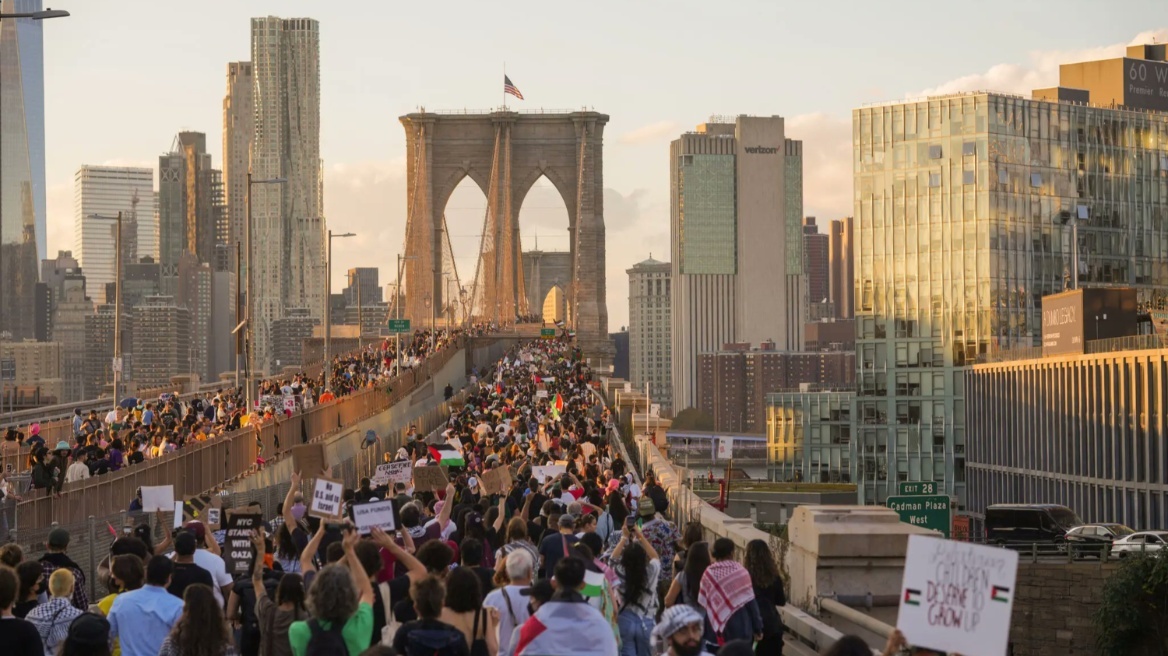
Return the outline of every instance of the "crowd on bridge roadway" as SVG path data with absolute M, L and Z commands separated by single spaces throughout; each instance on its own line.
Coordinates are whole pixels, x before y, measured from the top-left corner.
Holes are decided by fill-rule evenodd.
M 733 542 L 723 537 L 707 543 L 697 522 L 678 528 L 668 518 L 669 498 L 649 471 L 642 482 L 622 455 L 612 416 L 594 391 L 594 375 L 569 340 L 531 342 L 512 349 L 498 365 L 471 382 L 464 404 L 455 404 L 445 425 L 429 437 L 413 431 L 387 461 L 409 463 L 410 478 L 378 485 L 367 477 L 344 488 L 342 520 L 321 520 L 301 492 L 302 481 L 333 472 L 295 472 L 282 507 L 261 509 L 263 523 L 251 537 L 250 576 L 231 577 L 223 557 L 225 535 L 191 520 L 156 544 L 149 523 L 114 541 L 99 581 L 106 594 L 91 604 L 81 569 L 68 555 L 71 535 L 57 527 L 48 536 L 48 553 L 35 561 L 14 544 L 0 546 L 0 640 L 5 654 L 164 656 L 555 655 L 683 656 L 781 654 L 784 629 L 776 609 L 786 601 L 774 553 L 762 539 L 749 543 L 740 563 Z M 357 532 L 354 518 L 363 505 L 391 501 L 393 527 Z M 847 637 L 825 652 L 837 656 L 872 654 L 863 641 Z M 887 656 L 905 647 L 898 633 L 888 642 Z M 433 473 L 442 472 L 446 486 L 433 485 Z
M 123 400 L 114 409 L 77 411 L 72 419 L 74 442 L 45 443 L 35 422 L 24 431 L 8 427 L 0 444 L 0 454 L 8 462 L 26 446 L 29 450 L 27 469 L 31 475 L 29 484 L 21 489 L 5 480 L 7 472 L 0 472 L 0 499 L 28 494 L 59 494 L 67 485 L 165 456 L 189 443 L 214 440 L 245 427 L 260 425 L 365 389 L 381 387 L 388 391 L 397 366 L 403 371 L 417 367 L 434 353 L 445 349 L 460 337 L 484 335 L 494 330 L 494 324 L 478 323 L 461 328 L 436 332 L 418 331 L 402 343 L 399 363 L 394 339 L 387 339 L 355 353 L 338 355 L 317 377 L 301 373 L 264 379 L 258 383 L 257 405 L 248 411 L 242 388 L 227 388 L 185 400 L 175 393 L 164 393 L 156 399 L 135 398 Z

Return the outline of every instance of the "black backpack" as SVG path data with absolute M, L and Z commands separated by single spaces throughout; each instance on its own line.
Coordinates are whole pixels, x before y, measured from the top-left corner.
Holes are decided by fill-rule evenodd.
M 441 628 L 437 627 L 415 628 L 407 633 L 405 644 L 405 656 L 455 656 L 464 652 L 465 646 L 465 639 L 461 631 L 449 626 Z
M 315 618 L 307 623 L 311 633 L 304 656 L 346 656 L 348 651 L 342 634 L 344 623 L 334 622 L 329 630 L 325 630 Z

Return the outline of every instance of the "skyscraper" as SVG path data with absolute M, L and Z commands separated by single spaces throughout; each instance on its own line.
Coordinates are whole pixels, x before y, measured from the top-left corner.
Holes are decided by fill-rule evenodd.
M 243 233 L 246 215 L 247 177 L 250 161 L 250 154 L 255 132 L 252 62 L 228 62 L 227 79 L 227 89 L 223 104 L 223 140 L 222 161 L 227 223 L 227 248 L 229 256 L 229 270 L 236 271 L 236 243 L 242 245 L 245 241 Z
M 42 27 L 39 21 L 27 19 L 6 19 L 0 22 L 0 170 L 4 171 L 0 179 L 0 281 L 0 334 L 19 340 L 35 338 L 35 320 L 37 264 L 45 249 L 44 105 Z M 0 13 L 40 11 L 40 0 L 3 0 L 0 4 Z
M 714 118 L 671 143 L 672 341 L 673 408 L 678 411 L 696 405 L 697 358 L 700 353 L 717 351 L 731 342 L 760 343 L 773 340 L 781 351 L 802 349 L 806 299 L 802 251 L 802 143 L 785 137 L 784 118 L 740 116 L 736 118 Z
M 325 222 L 323 216 L 319 138 L 320 116 L 319 43 L 318 23 L 310 18 L 253 18 L 251 23 L 255 110 L 255 132 L 251 168 L 255 180 L 284 179 L 284 184 L 263 184 L 252 186 L 252 255 L 255 271 L 251 272 L 253 333 L 255 337 L 255 365 L 259 371 L 267 371 L 275 362 L 269 340 L 272 322 L 284 316 L 288 310 L 304 308 L 313 319 L 323 317 L 326 298 L 322 284 Z
M 625 271 L 629 277 L 629 324 L 628 331 L 629 353 L 629 378 L 635 389 L 643 391 L 648 382 L 651 401 L 659 403 L 665 408 L 672 408 L 671 349 L 671 263 L 658 261 L 650 257 Z
M 158 226 L 156 220 L 156 197 L 153 191 L 153 171 L 147 168 L 94 166 L 84 165 L 75 174 L 75 204 L 74 253 L 85 272 L 89 293 L 98 305 L 106 303 L 106 283 L 114 281 L 116 262 L 115 254 L 116 224 L 111 220 L 90 218 L 95 214 L 113 219 L 119 211 L 123 212 L 123 240 L 127 239 L 132 225 L 136 225 L 137 257 L 158 256 Z
M 830 297 L 829 270 L 829 236 L 819 232 L 815 217 L 805 217 L 803 227 L 803 244 L 804 266 L 808 291 L 808 321 L 816 321 L 835 316 Z
M 215 186 L 222 184 L 221 173 L 212 169 L 212 157 L 206 150 L 206 135 L 198 132 L 180 132 L 175 138 L 170 152 L 159 157 L 160 257 L 164 275 L 175 276 L 182 253 L 187 252 L 193 253 L 199 262 L 211 263 L 215 261 L 215 248 L 222 191 Z
M 853 111 L 856 233 L 857 407 L 860 498 L 880 502 L 904 480 L 936 481 L 940 491 L 965 501 L 965 367 L 997 351 L 1039 344 L 1043 296 L 1071 287 L 1131 286 L 1143 307 L 1163 307 L 1168 290 L 1168 194 L 1162 193 L 1168 168 L 1168 113 L 1089 104 L 1113 100 L 1093 89 L 1036 90 L 1034 100 L 986 92 L 954 95 L 861 108 Z M 1141 58 L 1165 54 L 1147 53 L 1138 45 L 1111 75 L 1084 80 L 1105 90 L 1128 87 L 1131 66 L 1168 72 L 1168 64 Z M 1064 83 L 1068 71 L 1085 65 L 1063 65 Z
M 836 319 L 848 319 L 854 317 L 854 298 L 855 284 L 853 241 L 853 221 L 851 216 L 843 219 L 831 221 L 828 237 L 829 241 L 829 264 L 830 298 L 834 306 Z

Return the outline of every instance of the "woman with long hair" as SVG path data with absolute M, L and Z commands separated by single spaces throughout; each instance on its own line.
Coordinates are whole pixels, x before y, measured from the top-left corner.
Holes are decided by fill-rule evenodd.
M 702 577 L 712 561 L 708 542 L 700 541 L 693 544 L 688 548 L 686 562 L 681 571 L 674 578 L 670 588 L 665 597 L 665 606 L 670 607 L 679 603 L 688 604 L 703 611 L 697 599 Z
M 612 554 L 611 561 L 615 564 L 614 568 L 621 581 L 620 589 L 623 606 L 617 618 L 621 639 L 620 656 L 651 656 L 650 635 L 653 629 L 658 607 L 657 584 L 661 571 L 661 562 L 656 551 L 637 526 L 630 527 L 624 523 L 621 536 Z
M 623 527 L 629 514 L 629 510 L 619 489 L 610 493 L 608 497 L 608 507 L 607 512 L 611 519 L 612 525 L 618 527 Z M 620 538 L 623 531 L 617 530 L 612 530 L 606 542 L 606 546 L 613 546 Z
M 300 574 L 300 552 L 296 545 L 287 523 L 281 523 L 275 534 L 275 545 L 274 562 L 279 563 L 284 574 L 292 573 Z
M 496 569 L 501 569 L 501 563 L 504 557 L 517 549 L 522 549 L 528 552 L 532 557 L 534 562 L 538 563 L 540 556 L 538 548 L 530 541 L 527 523 L 523 518 L 518 516 L 512 518 L 507 524 L 505 542 L 502 547 L 495 552 Z
M 445 580 L 445 599 L 439 620 L 456 628 L 464 635 L 471 656 L 486 656 L 497 651 L 497 637 L 487 632 L 488 618 L 482 606 L 483 597 L 478 576 L 468 567 L 459 567 L 449 572 Z
M 784 626 L 776 607 L 786 605 L 786 598 L 782 580 L 773 554 L 765 541 L 756 538 L 747 544 L 743 565 L 750 575 L 763 623 L 763 638 L 756 646 L 757 656 L 782 656 Z
M 299 574 L 288 573 L 281 578 L 276 590 L 274 602 L 268 595 L 262 580 L 263 566 L 266 544 L 261 530 L 257 530 L 252 540 L 256 548 L 257 556 L 253 565 L 252 580 L 256 596 L 255 614 L 260 630 L 260 656 L 292 656 L 292 651 L 287 634 L 292 623 L 306 618 L 308 613 L 305 607 L 306 594 L 303 579 Z
M 674 561 L 672 564 L 672 574 L 675 576 L 683 570 L 687 559 L 687 551 L 690 546 L 704 540 L 703 530 L 700 522 L 692 521 L 687 523 L 682 533 L 681 548 L 676 552 Z
M 222 608 L 215 598 L 211 588 L 203 584 L 193 584 L 188 586 L 184 594 L 184 608 L 183 613 L 160 648 L 159 656 L 237 656 L 238 654 L 232 642 L 231 633 L 224 619 Z

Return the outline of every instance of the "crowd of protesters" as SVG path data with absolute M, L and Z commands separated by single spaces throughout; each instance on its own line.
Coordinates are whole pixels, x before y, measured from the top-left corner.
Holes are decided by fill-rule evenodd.
M 649 471 L 640 482 L 609 429 L 611 417 L 593 390 L 593 375 L 571 341 L 556 339 L 516 346 L 494 369 L 471 381 L 465 403 L 456 405 L 445 424 L 429 436 L 413 431 L 385 460 L 410 463 L 411 478 L 398 481 L 364 478 L 344 490 L 342 517 L 324 520 L 300 484 L 332 472 L 294 472 L 285 502 L 253 533 L 249 575 L 231 577 L 223 556 L 223 535 L 194 520 L 156 543 L 149 523 L 116 540 L 98 577 L 106 596 L 88 600 L 84 572 L 67 555 L 71 536 L 62 528 L 49 534 L 49 553 L 30 564 L 16 545 L 0 547 L 0 619 L 0 644 L 16 655 L 235 656 L 401 655 L 416 656 L 657 655 L 690 656 L 782 653 L 784 628 L 776 608 L 785 604 L 784 583 L 771 548 L 759 539 L 747 545 L 740 563 L 729 538 L 707 542 L 698 523 L 679 528 L 667 519 L 670 499 Z M 357 531 L 355 507 L 391 500 L 393 525 Z M 332 379 L 371 369 L 364 354 L 332 368 Z M 826 654 L 872 654 L 862 641 L 845 637 Z M 900 652 L 905 641 L 896 633 L 884 653 Z M 435 471 L 442 473 L 446 486 L 432 484 Z
M 482 323 L 452 330 L 419 331 L 403 342 L 399 361 L 395 340 L 387 339 L 359 352 L 335 357 L 325 375 L 310 376 L 304 373 L 262 380 L 258 385 L 257 407 L 248 411 L 241 388 L 222 389 L 185 399 L 174 393 L 164 393 L 156 399 L 134 398 L 123 400 L 114 408 L 104 412 L 75 410 L 72 420 L 73 442 L 61 440 L 54 445 L 46 444 L 35 422 L 22 432 L 13 427 L 6 429 L 0 444 L 0 456 L 11 465 L 24 447 L 28 449 L 27 469 L 31 479 L 27 489 L 16 489 L 5 480 L 5 472 L 0 472 L 0 499 L 37 491 L 43 494 L 58 494 L 65 485 L 165 456 L 189 443 L 213 440 L 241 428 L 274 420 L 282 413 L 289 414 L 284 399 L 292 399 L 295 408 L 302 410 L 369 388 L 387 388 L 398 369 L 414 369 L 434 353 L 444 349 L 460 337 L 483 335 L 493 330 L 493 324 Z

